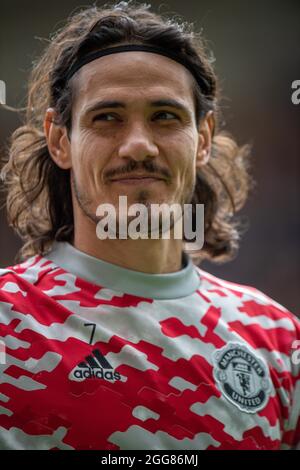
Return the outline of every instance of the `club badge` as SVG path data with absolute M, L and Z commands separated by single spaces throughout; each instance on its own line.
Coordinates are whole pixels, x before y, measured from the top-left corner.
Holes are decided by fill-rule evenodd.
M 243 344 L 230 342 L 224 348 L 215 351 L 213 358 L 214 366 L 214 377 L 219 388 L 227 399 L 242 411 L 249 413 L 255 413 L 265 407 L 271 390 L 271 382 L 268 368 L 263 359 L 259 357 L 255 351 Z

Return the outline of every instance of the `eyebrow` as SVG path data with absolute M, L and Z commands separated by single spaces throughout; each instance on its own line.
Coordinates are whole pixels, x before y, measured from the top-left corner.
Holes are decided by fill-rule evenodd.
M 94 104 L 89 107 L 87 107 L 83 114 L 87 115 L 93 112 L 108 108 L 121 108 L 125 109 L 127 105 L 123 102 L 112 100 L 102 100 Z M 171 107 L 190 115 L 192 113 L 187 106 L 178 101 L 174 99 L 162 99 L 158 100 L 152 101 L 149 104 L 154 107 Z

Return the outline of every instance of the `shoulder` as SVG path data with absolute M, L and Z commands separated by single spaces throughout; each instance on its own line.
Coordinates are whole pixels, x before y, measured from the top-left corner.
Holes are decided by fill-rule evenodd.
M 40 255 L 37 255 L 30 258 L 23 263 L 8 267 L 0 270 L 0 338 L 9 335 L 16 336 L 16 333 L 21 334 L 24 329 L 36 330 L 39 331 L 40 325 L 47 323 L 50 317 L 46 313 L 52 314 L 58 307 L 56 302 L 48 294 L 52 287 L 60 282 L 56 278 L 62 270 L 59 267 Z
M 221 279 L 197 267 L 197 270 L 201 279 L 201 288 L 209 293 L 217 294 L 221 297 L 226 297 L 231 298 L 233 296 L 245 303 L 251 304 L 251 301 L 253 305 L 268 306 L 270 312 L 274 311 L 281 312 L 285 316 L 299 322 L 299 319 L 285 307 L 260 290 L 255 287 Z
M 4 302 L 7 297 L 9 299 L 11 295 L 20 293 L 25 297 L 28 291 L 34 290 L 38 290 L 39 284 L 42 278 L 58 267 L 48 260 L 40 255 L 36 255 L 19 264 L 0 269 L 0 302 Z
M 199 268 L 197 268 L 201 281 L 201 291 L 206 297 L 215 307 L 219 307 L 224 315 L 230 320 L 231 324 L 238 323 L 248 326 L 249 332 L 252 326 L 258 325 L 271 333 L 275 329 L 279 334 L 282 329 L 300 338 L 300 322 L 299 318 L 285 307 L 255 287 L 241 284 L 221 279 Z

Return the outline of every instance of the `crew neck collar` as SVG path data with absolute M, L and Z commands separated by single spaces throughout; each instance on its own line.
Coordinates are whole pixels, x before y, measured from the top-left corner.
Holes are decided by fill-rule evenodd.
M 180 298 L 193 294 L 199 287 L 200 283 L 200 278 L 191 259 L 187 254 L 183 252 L 183 267 L 180 271 L 163 274 L 150 274 L 128 269 L 102 260 L 87 254 L 77 249 L 68 242 L 54 242 L 51 250 L 45 257 L 65 270 L 91 283 L 98 285 L 120 292 L 143 297 L 161 300 Z

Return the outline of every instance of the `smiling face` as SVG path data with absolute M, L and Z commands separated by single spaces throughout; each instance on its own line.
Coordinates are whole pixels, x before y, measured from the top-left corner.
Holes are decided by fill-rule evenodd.
M 75 95 L 72 110 L 72 126 L 70 144 L 64 147 L 56 161 L 62 168 L 71 168 L 73 198 L 74 204 L 81 208 L 85 216 L 95 220 L 96 210 L 99 204 L 109 203 L 118 208 L 119 196 L 127 196 L 127 203 L 161 204 L 186 203 L 190 202 L 194 191 L 196 166 L 203 164 L 209 151 L 211 133 L 206 117 L 197 130 L 193 89 L 193 78 L 189 71 L 179 63 L 158 54 L 136 51 L 131 51 L 104 56 L 89 63 L 82 67 L 73 79 Z

